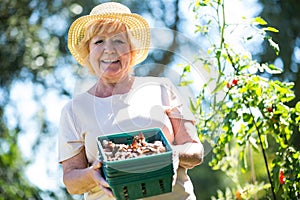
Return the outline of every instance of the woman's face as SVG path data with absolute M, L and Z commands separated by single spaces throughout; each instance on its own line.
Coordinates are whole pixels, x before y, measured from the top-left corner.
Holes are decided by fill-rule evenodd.
M 122 27 L 121 29 L 115 32 L 107 33 L 106 31 L 102 34 L 98 34 L 91 38 L 89 45 L 90 54 L 89 59 L 91 65 L 94 70 L 96 75 L 102 80 L 104 80 L 109 83 L 115 83 L 127 76 L 128 76 L 130 68 L 130 62 L 131 58 L 130 47 L 125 27 Z

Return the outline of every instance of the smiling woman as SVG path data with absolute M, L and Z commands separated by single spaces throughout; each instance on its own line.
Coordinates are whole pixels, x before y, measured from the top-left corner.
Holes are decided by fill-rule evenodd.
M 131 46 L 127 36 L 126 27 L 119 23 L 116 26 L 116 22 L 112 23 L 107 23 L 100 21 L 99 23 L 103 24 L 98 34 L 92 37 L 89 42 L 89 55 L 87 61 L 87 65 L 91 67 L 93 72 L 99 77 L 105 81 L 111 83 L 115 83 L 121 79 L 127 74 L 129 74 L 131 58 L 134 55 L 131 55 Z M 94 26 L 99 26 L 97 22 Z
M 102 20 L 98 20 L 90 24 L 86 29 L 83 39 L 79 43 L 77 52 L 79 52 L 81 58 L 83 58 L 83 65 L 87 66 L 92 74 L 95 74 L 95 69 L 93 69 L 90 62 L 90 58 L 89 53 L 99 53 L 104 50 L 115 51 L 110 53 L 107 58 L 103 57 L 102 60 L 109 63 L 120 56 L 128 54 L 131 54 L 131 57 L 134 57 L 135 49 L 134 39 L 130 36 L 130 32 L 125 24 L 124 24 L 118 20 L 110 20 L 104 19 Z M 131 67 L 133 63 L 130 63 Z
M 108 183 L 101 174 L 102 163 L 98 161 L 98 152 L 96 138 L 102 135 L 112 134 L 143 129 L 160 128 L 172 146 L 173 150 L 174 171 L 173 192 L 150 197 L 150 199 L 164 199 L 174 200 L 195 199 L 192 183 L 186 171 L 201 163 L 203 158 L 203 148 L 200 142 L 194 125 L 195 119 L 176 89 L 168 79 L 153 77 L 135 77 L 130 72 L 132 67 L 142 62 L 148 54 L 150 39 L 150 29 L 146 20 L 139 15 L 132 13 L 127 7 L 121 4 L 111 2 L 98 5 L 92 10 L 90 15 L 81 17 L 72 24 L 69 31 L 68 46 L 72 54 L 80 64 L 87 67 L 92 74 L 96 76 L 97 82 L 88 90 L 74 97 L 72 101 L 68 102 L 62 110 L 59 131 L 58 149 L 59 155 L 59 161 L 62 165 L 63 171 L 63 181 L 70 194 L 84 194 L 85 199 L 115 199 Z

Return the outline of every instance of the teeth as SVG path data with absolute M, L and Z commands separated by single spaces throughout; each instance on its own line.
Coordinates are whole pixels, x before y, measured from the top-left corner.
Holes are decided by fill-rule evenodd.
M 109 63 L 117 62 L 119 60 L 102 60 L 102 62 Z

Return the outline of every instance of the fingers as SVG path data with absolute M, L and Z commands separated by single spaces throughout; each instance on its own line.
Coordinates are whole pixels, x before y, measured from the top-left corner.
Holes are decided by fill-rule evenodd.
M 102 185 L 100 185 L 101 190 L 107 195 L 111 197 L 113 197 L 114 196 L 111 189 L 109 187 L 105 187 Z
M 104 187 L 109 187 L 109 186 L 106 180 L 102 177 L 100 173 L 97 173 L 97 178 L 99 185 L 103 186 Z
M 186 163 L 180 163 L 180 166 L 186 169 L 191 169 L 195 167 L 195 165 L 193 165 Z
M 111 189 L 110 189 L 109 185 L 102 175 L 101 174 L 100 170 L 102 166 L 102 163 L 100 161 L 96 160 L 91 167 L 93 170 L 97 171 L 96 176 L 97 181 L 100 186 L 101 190 L 109 196 L 112 197 L 114 196 Z
M 106 180 L 99 174 L 99 175 L 98 179 L 100 184 L 100 188 L 109 196 L 112 197 L 114 196 L 111 189 L 110 188 L 110 187 Z
M 94 161 L 94 163 L 92 165 L 92 169 L 96 170 L 101 168 L 102 167 L 102 163 L 99 161 L 98 160 Z
M 91 167 L 94 170 L 98 172 L 96 174 L 99 184 L 105 187 L 109 187 L 108 183 L 106 181 L 103 177 L 101 172 L 100 169 L 102 167 L 102 163 L 100 161 L 96 160 Z

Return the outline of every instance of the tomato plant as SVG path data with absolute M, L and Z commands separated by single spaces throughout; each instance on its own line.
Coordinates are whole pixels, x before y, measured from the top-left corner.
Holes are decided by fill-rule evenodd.
M 296 129 L 300 129 L 299 125 L 300 117 L 300 101 L 293 107 L 289 106 L 289 102 L 294 99 L 293 83 L 272 80 L 259 74 L 269 74 L 282 73 L 272 64 L 260 63 L 253 59 L 250 52 L 245 49 L 241 51 L 229 43 L 228 38 L 238 25 L 226 23 L 225 1 L 210 0 L 206 1 L 196 0 L 193 5 L 195 16 L 197 20 L 196 32 L 208 38 L 210 42 L 207 52 L 209 61 L 204 62 L 213 71 L 217 72 L 217 76 L 210 79 L 210 83 L 205 84 L 195 102 L 191 102 L 191 109 L 199 120 L 197 125 L 200 139 L 210 143 L 214 155 L 209 165 L 215 170 L 220 170 L 227 174 L 233 181 L 235 185 L 225 191 L 218 191 L 216 196 L 229 199 L 273 198 L 300 199 L 300 152 L 292 146 L 291 139 Z M 241 25 L 247 28 L 252 35 L 248 35 L 246 40 L 240 40 L 247 42 L 257 35 L 262 39 L 267 40 L 277 55 L 280 51 L 278 46 L 267 33 L 279 31 L 269 26 L 267 22 L 259 16 L 249 20 L 245 19 Z M 259 155 L 264 165 L 255 168 L 255 164 L 258 160 L 252 154 Z M 266 172 L 264 176 L 259 176 L 255 173 L 263 166 Z M 251 174 L 251 179 L 241 180 L 242 174 Z M 211 82 L 214 82 L 212 90 Z

